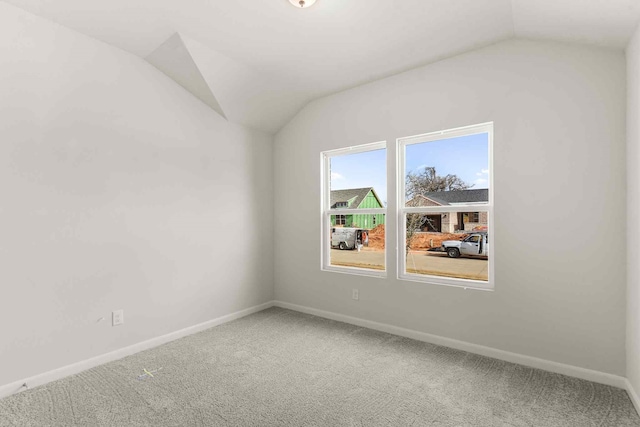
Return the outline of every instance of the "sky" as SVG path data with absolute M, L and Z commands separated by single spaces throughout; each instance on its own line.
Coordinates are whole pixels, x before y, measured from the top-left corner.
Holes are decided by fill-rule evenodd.
M 387 200 L 386 154 L 386 149 L 338 156 L 330 158 L 331 176 L 331 190 L 368 187 L 373 187 L 380 200 L 385 204 Z
M 406 172 L 418 172 L 429 166 L 435 167 L 438 175 L 455 174 L 474 189 L 488 188 L 488 134 L 484 133 L 421 143 L 406 146 Z M 352 188 L 373 187 L 384 204 L 387 200 L 386 167 L 386 150 L 382 149 L 368 152 L 331 157 L 331 190 Z

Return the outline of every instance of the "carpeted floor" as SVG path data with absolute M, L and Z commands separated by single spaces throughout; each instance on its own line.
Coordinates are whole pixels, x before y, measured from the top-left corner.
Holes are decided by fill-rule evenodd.
M 0 426 L 363 426 L 640 426 L 640 421 L 625 391 L 585 381 L 282 309 L 272 308 L 250 316 L 10 397 L 0 401 Z

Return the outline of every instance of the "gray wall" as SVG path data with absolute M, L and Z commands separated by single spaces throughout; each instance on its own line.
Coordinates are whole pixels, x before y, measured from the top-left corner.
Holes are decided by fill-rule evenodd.
M 625 375 L 626 234 L 625 229 L 625 59 L 623 53 L 564 44 L 511 40 L 309 103 L 276 137 L 274 154 L 276 216 L 288 211 L 298 217 L 317 217 L 315 224 L 275 221 L 275 297 L 279 300 L 415 330 L 539 358 L 618 375 Z M 320 271 L 319 240 L 302 241 L 299 236 L 320 235 L 320 151 L 384 140 L 389 141 L 388 166 L 395 165 L 394 141 L 399 137 L 491 121 L 495 124 L 494 144 L 496 285 L 493 293 L 396 280 L 395 261 L 388 265 L 388 278 L 379 279 Z M 391 249 L 395 246 L 395 183 L 388 182 L 389 215 L 387 219 Z M 360 288 L 360 301 L 351 300 L 351 288 Z
M 272 300 L 273 292 L 272 229 L 260 225 L 272 223 L 272 137 L 227 123 L 209 108 L 143 60 L 0 2 L 0 256 L 0 385 L 76 362 Z M 125 309 L 125 325 L 110 327 L 111 310 Z
M 628 289 L 627 298 L 627 378 L 632 385 L 636 393 L 640 392 L 640 247 L 637 243 L 640 239 L 640 225 L 638 221 L 640 217 L 640 77 L 640 26 L 627 47 L 628 100 L 627 107 L 627 219 L 627 233 L 628 237 L 627 254 Z
M 629 241 L 628 262 L 617 248 L 626 248 L 625 213 L 631 237 L 639 235 L 636 219 L 640 204 L 638 109 L 639 36 L 629 45 L 629 140 L 625 154 L 625 61 L 622 53 L 555 43 L 509 41 L 312 102 L 276 137 L 275 150 L 270 136 L 228 123 L 145 61 L 0 2 L 0 231 L 2 263 L 0 270 L 0 365 L 0 385 L 83 360 L 271 300 L 275 295 L 276 299 L 613 374 L 625 375 L 625 310 L 628 314 L 626 376 L 640 389 L 639 277 L 638 250 Z M 393 262 L 385 280 L 320 271 L 320 245 L 308 236 L 319 235 L 319 151 L 383 140 L 394 146 L 395 138 L 488 121 L 495 121 L 496 289 L 488 292 L 398 281 Z M 124 308 L 126 325 L 110 327 L 110 310 Z M 318 217 L 314 224 L 282 220 L 285 212 L 296 217 Z M 395 185 L 388 182 L 389 213 L 395 208 Z M 395 216 L 388 215 L 389 242 L 395 242 Z M 360 288 L 360 302 L 350 300 L 353 287 Z M 396 164 L 394 149 L 388 152 L 389 166 Z

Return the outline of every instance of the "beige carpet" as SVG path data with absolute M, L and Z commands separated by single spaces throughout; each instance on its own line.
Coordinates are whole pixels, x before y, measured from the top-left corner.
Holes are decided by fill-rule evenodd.
M 0 401 L 0 426 L 581 426 L 640 426 L 640 421 L 625 391 L 610 387 L 374 331 L 277 308 L 272 308 L 250 316 L 13 396 Z

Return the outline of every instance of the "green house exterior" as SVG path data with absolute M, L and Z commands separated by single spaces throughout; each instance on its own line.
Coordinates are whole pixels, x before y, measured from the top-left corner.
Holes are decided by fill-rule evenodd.
M 354 189 L 336 190 L 331 191 L 331 209 L 362 209 L 383 208 L 382 203 L 372 187 Z M 375 228 L 377 225 L 384 224 L 385 218 L 383 214 L 347 214 L 343 215 L 331 215 L 331 222 L 332 226 L 352 227 L 356 228 L 369 229 Z

